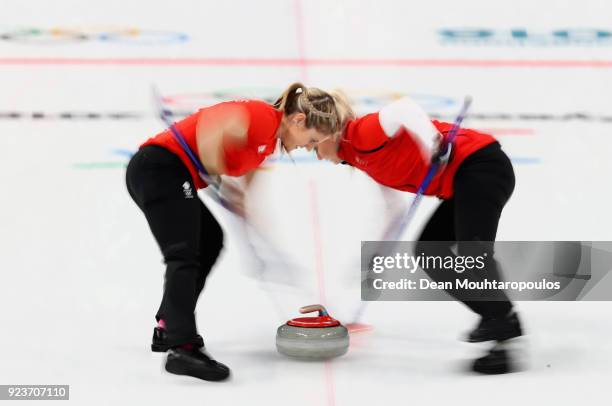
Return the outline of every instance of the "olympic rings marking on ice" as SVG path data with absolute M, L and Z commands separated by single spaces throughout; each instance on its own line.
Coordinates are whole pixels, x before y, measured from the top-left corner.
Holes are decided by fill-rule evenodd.
M 36 44 L 70 43 L 89 42 L 96 41 L 104 43 L 118 43 L 132 45 L 160 45 L 181 43 L 190 39 L 186 33 L 156 30 L 144 30 L 136 28 L 88 29 L 80 28 L 54 27 L 52 28 L 24 28 L 4 31 L 0 31 L 0 40 L 17 43 Z

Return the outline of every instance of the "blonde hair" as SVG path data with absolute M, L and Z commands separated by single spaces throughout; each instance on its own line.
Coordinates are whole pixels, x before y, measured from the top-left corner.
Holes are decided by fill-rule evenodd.
M 324 134 L 333 135 L 342 131 L 348 120 L 353 119 L 355 115 L 345 95 L 339 91 L 329 93 L 317 88 L 304 86 L 302 83 L 297 82 L 290 85 L 281 96 L 274 104 L 274 107 L 284 111 L 285 116 L 295 113 L 303 113 L 306 117 L 306 127 L 315 129 Z

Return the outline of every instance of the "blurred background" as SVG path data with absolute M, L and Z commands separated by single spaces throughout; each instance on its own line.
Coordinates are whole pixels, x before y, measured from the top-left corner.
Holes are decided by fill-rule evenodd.
M 325 89 L 341 88 L 350 96 L 358 113 L 368 113 L 408 94 L 434 118 L 452 122 L 466 94 L 475 99 L 465 126 L 493 133 L 513 161 L 518 186 L 501 219 L 499 240 L 612 240 L 610 224 L 612 125 L 612 8 L 607 1 L 435 1 L 422 2 L 346 0 L 117 1 L 104 2 L 4 0 L 0 30 L 0 244 L 4 265 L 0 277 L 1 331 L 0 384 L 71 384 L 71 402 L 90 405 L 142 400 L 152 405 L 178 401 L 232 404 L 354 405 L 377 402 L 398 403 L 514 404 L 530 400 L 574 405 L 588 395 L 590 404 L 605 404 L 612 352 L 609 302 L 519 303 L 528 334 L 528 370 L 498 378 L 466 374 L 465 363 L 483 349 L 456 340 L 477 320 L 455 302 L 385 302 L 369 304 L 362 318 L 375 329 L 354 338 L 348 355 L 328 363 L 299 363 L 277 355 L 274 345 L 275 329 L 303 305 L 322 301 L 338 319 L 350 321 L 359 310 L 359 241 L 379 239 L 388 218 L 406 208 L 413 196 L 382 189 L 360 172 L 317 160 L 313 154 L 296 151 L 293 164 L 286 156 L 272 156 L 247 193 L 250 230 L 210 202 L 226 232 L 226 250 L 211 275 L 198 306 L 198 325 L 213 356 L 233 367 L 233 380 L 220 386 L 159 372 L 164 358 L 147 350 L 163 283 L 163 260 L 143 218 L 124 187 L 125 165 L 141 143 L 165 128 L 156 115 L 151 88 L 156 85 L 176 119 L 201 107 L 225 100 L 248 97 L 273 101 L 294 80 Z M 404 237 L 414 238 L 439 201 L 427 198 Z

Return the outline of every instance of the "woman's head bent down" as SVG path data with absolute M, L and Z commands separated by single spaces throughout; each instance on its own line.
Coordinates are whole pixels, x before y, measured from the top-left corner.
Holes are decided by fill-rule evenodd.
M 310 151 L 320 143 L 335 136 L 341 132 L 346 122 L 354 116 L 343 95 L 336 93 L 329 93 L 317 88 L 307 87 L 300 83 L 294 83 L 288 87 L 279 99 L 273 105 L 284 112 L 278 134 L 283 146 L 288 152 L 298 148 L 305 148 Z

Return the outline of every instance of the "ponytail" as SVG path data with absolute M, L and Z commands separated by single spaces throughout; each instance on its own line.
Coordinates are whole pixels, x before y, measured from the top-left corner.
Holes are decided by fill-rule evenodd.
M 274 107 L 283 111 L 286 117 L 294 113 L 303 113 L 306 117 L 306 128 L 315 128 L 322 133 L 332 135 L 337 133 L 342 130 L 346 122 L 355 116 L 345 95 L 338 91 L 331 94 L 314 87 L 309 88 L 298 82 L 290 85 L 277 100 L 274 104 Z

